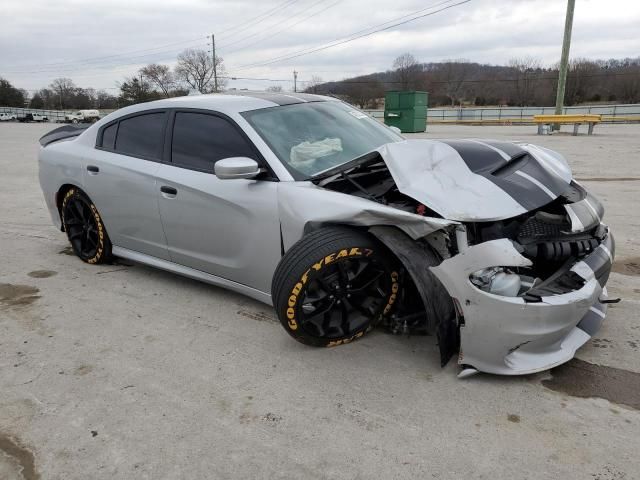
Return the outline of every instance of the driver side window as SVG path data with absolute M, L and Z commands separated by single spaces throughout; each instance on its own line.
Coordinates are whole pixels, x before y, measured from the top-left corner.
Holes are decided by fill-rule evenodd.
M 177 112 L 175 116 L 171 147 L 171 161 L 173 165 L 200 171 L 213 172 L 215 162 L 223 158 L 236 157 L 247 157 L 257 159 L 253 149 L 249 143 L 231 123 L 225 119 L 214 115 L 192 112 Z

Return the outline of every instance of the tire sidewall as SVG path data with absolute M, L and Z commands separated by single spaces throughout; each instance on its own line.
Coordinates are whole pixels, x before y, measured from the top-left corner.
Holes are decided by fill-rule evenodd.
M 379 247 L 368 245 L 363 247 L 356 242 L 351 246 L 338 248 L 328 254 L 316 257 L 305 271 L 296 278 L 287 279 L 286 285 L 287 293 L 277 305 L 279 317 L 284 328 L 291 336 L 305 344 L 322 347 L 332 347 L 350 343 L 360 338 L 373 329 L 379 322 L 383 318 L 391 312 L 398 297 L 400 287 L 398 270 L 391 265 L 384 255 L 379 251 Z M 387 294 L 386 302 L 373 319 L 365 324 L 354 333 L 345 338 L 332 339 L 313 336 L 306 332 L 300 322 L 302 305 L 308 285 L 319 275 L 323 274 L 324 269 L 334 265 L 338 262 L 348 259 L 368 258 L 375 256 L 375 260 L 384 266 L 388 274 L 389 290 Z
M 107 260 L 109 253 L 109 242 L 103 222 L 96 207 L 90 199 L 82 192 L 78 188 L 73 187 L 66 192 L 63 198 L 61 207 L 62 219 L 67 237 L 69 234 L 69 230 L 66 224 L 66 217 L 65 212 L 70 202 L 74 200 L 78 200 L 88 205 L 90 211 L 94 218 L 98 232 L 98 245 L 95 254 L 90 257 L 86 257 L 76 250 L 73 242 L 70 242 L 76 255 L 85 262 L 91 264 L 97 264 Z

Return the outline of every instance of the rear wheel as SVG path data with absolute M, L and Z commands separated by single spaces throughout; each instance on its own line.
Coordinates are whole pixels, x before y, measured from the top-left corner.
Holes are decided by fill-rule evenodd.
M 289 334 L 300 342 L 315 346 L 333 346 L 348 343 L 361 337 L 372 329 L 382 319 L 391 313 L 400 290 L 399 277 L 395 260 L 386 248 L 369 235 L 347 228 L 331 227 L 321 229 L 306 236 L 294 245 L 282 259 L 275 272 L 272 290 L 272 296 L 279 319 Z
M 91 264 L 103 263 L 111 259 L 111 243 L 104 225 L 96 207 L 86 194 L 74 187 L 65 193 L 62 203 L 61 211 L 64 227 L 75 254 L 84 261 Z

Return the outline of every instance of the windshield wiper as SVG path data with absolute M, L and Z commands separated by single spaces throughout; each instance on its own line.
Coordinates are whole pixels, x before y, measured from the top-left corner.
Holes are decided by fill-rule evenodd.
M 346 171 L 342 171 L 340 175 L 346 180 L 349 182 L 371 200 L 375 202 L 380 203 L 378 199 L 353 179 Z
M 345 171 L 358 166 L 363 165 L 370 162 L 381 158 L 377 151 L 373 151 L 365 154 L 361 156 L 342 164 L 320 172 L 308 178 L 308 180 L 320 180 Z

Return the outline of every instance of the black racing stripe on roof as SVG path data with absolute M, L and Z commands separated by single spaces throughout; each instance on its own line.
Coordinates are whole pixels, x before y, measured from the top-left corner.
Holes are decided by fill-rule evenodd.
M 298 93 L 292 93 L 262 92 L 240 91 L 229 91 L 228 94 L 233 95 L 249 97 L 269 101 L 281 106 L 301 103 L 325 101 L 327 100 L 320 96 L 310 94 Z

